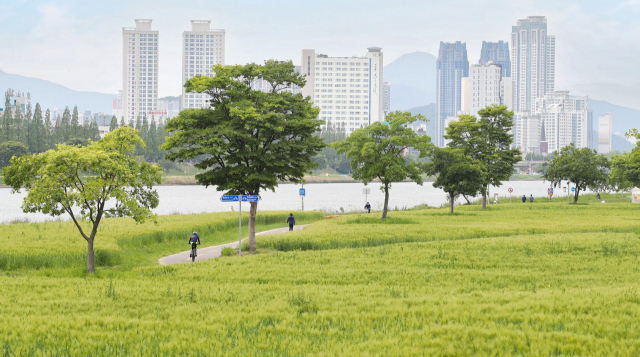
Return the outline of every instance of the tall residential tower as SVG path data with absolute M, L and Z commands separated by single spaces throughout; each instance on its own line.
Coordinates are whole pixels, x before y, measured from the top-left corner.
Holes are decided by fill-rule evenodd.
M 158 31 L 153 31 L 151 26 L 152 20 L 146 19 L 135 19 L 136 28 L 123 28 L 123 63 L 122 114 L 127 122 L 157 111 L 158 89 Z
M 195 92 L 186 92 L 184 86 L 187 81 L 196 75 L 209 76 L 213 75 L 212 67 L 216 64 L 225 65 L 225 30 L 221 29 L 210 29 L 211 20 L 191 20 L 192 27 L 191 31 L 183 31 L 182 59 L 182 108 L 202 108 L 208 106 L 207 99 L 208 95 Z
M 489 42 L 483 41 L 482 46 L 480 59 L 479 64 L 485 65 L 491 62 L 501 67 L 501 73 L 502 77 L 511 77 L 511 63 L 510 58 L 509 47 L 508 42 L 501 41 L 495 42 Z
M 306 78 L 306 84 L 302 89 L 302 96 L 311 97 L 315 105 L 321 109 L 319 116 L 328 125 L 341 129 L 348 135 L 355 130 L 366 127 L 374 122 L 384 120 L 383 103 L 383 53 L 379 47 L 369 47 L 365 56 L 359 57 L 332 57 L 322 54 L 318 54 L 312 49 L 303 49 L 302 54 L 302 73 Z
M 433 140 L 434 144 L 441 147 L 444 146 L 444 130 L 446 118 L 456 116 L 461 107 L 462 98 L 461 93 L 461 85 L 462 77 L 469 77 L 469 64 L 467 56 L 466 43 L 458 41 L 454 43 L 440 43 L 439 55 L 436 64 L 437 73 L 436 102 L 436 113 L 435 132 Z
M 547 19 L 543 16 L 530 16 L 526 19 L 520 20 L 512 27 L 511 42 L 511 76 L 513 81 L 514 95 L 514 112 L 531 112 L 535 104 L 536 99 L 554 91 L 555 73 L 555 37 L 547 34 Z

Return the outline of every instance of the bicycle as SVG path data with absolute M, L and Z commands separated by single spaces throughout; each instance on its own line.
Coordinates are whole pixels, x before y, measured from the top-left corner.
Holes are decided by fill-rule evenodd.
M 190 243 L 191 245 L 191 252 L 190 256 L 192 260 L 192 262 L 194 262 L 197 255 L 197 244 L 195 243 Z

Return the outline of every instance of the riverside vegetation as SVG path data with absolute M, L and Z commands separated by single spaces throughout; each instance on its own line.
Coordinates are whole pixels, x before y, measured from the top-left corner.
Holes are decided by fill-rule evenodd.
M 491 205 L 483 211 L 480 205 L 461 206 L 451 215 L 444 208 L 394 212 L 384 221 L 365 214 L 328 219 L 316 212 L 294 213 L 300 224 L 318 221 L 301 231 L 258 238 L 258 254 L 162 267 L 155 260 L 161 256 L 185 250 L 187 233 L 197 228 L 207 245 L 233 241 L 238 216 L 228 213 L 159 217 L 158 224 L 134 225 L 132 220 L 113 218 L 105 220 L 95 247 L 104 258 L 94 275 L 84 273 L 84 247 L 69 222 L 1 225 L 0 302 L 0 354 L 12 355 L 123 355 L 250 355 L 277 356 L 310 355 L 604 355 L 633 356 L 640 352 L 640 270 L 639 207 L 613 196 L 604 195 L 605 205 L 586 195 L 578 205 L 563 201 Z M 259 231 L 281 225 L 288 212 L 271 212 L 257 216 Z

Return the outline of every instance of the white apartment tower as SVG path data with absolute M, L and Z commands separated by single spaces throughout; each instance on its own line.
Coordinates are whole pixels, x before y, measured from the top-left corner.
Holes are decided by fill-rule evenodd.
M 530 112 L 535 104 L 536 99 L 554 91 L 555 75 L 555 37 L 547 35 L 547 19 L 543 16 L 530 16 L 526 19 L 518 20 L 517 25 L 512 27 L 511 42 L 511 77 L 513 82 L 514 100 L 514 112 Z
M 548 143 L 548 151 L 549 153 L 559 150 L 568 145 L 574 144 L 576 148 L 589 148 L 589 121 L 590 111 L 588 107 L 588 96 L 570 96 L 568 91 L 557 91 L 552 93 L 548 93 L 542 97 L 537 99 L 535 105 L 535 114 L 540 116 L 541 123 L 544 127 L 546 140 Z
M 471 115 L 477 116 L 479 110 L 483 109 L 491 105 L 500 105 L 503 103 L 501 95 L 502 89 L 501 83 L 502 81 L 501 67 L 492 62 L 484 64 L 476 64 L 470 66 L 469 80 L 471 88 L 470 109 L 469 111 Z M 466 99 L 468 93 L 464 93 L 463 104 Z M 466 88 L 466 82 L 462 85 Z
M 612 136 L 612 113 L 606 113 L 598 117 L 599 121 L 598 130 L 598 144 L 597 148 L 598 153 L 603 154 L 611 152 Z
M 186 92 L 184 86 L 187 81 L 193 77 L 198 75 L 205 76 L 211 76 L 214 74 L 212 68 L 216 64 L 225 65 L 225 30 L 221 29 L 210 29 L 211 20 L 191 20 L 192 30 L 183 32 L 182 61 L 182 109 L 195 108 L 203 108 L 209 105 L 207 95 L 195 92 Z
M 383 54 L 380 47 L 369 47 L 366 55 L 362 57 L 331 57 L 322 54 L 318 54 L 312 49 L 306 49 L 302 51 L 302 74 L 306 76 L 306 84 L 302 90 L 303 96 L 312 98 L 315 105 L 320 108 L 319 118 L 325 121 L 325 125 L 330 125 L 341 128 L 348 135 L 355 130 L 365 127 L 377 121 L 384 122 L 383 101 Z
M 123 77 L 122 100 L 122 114 L 127 122 L 157 110 L 158 88 L 158 31 L 153 31 L 151 25 L 153 20 L 147 19 L 135 19 L 136 28 L 123 28 Z
M 383 82 L 383 110 L 385 117 L 391 111 L 390 107 L 391 97 L 391 87 L 390 82 Z

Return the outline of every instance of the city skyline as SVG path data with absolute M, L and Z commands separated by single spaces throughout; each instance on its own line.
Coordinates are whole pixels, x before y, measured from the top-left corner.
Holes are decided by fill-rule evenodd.
M 192 19 L 212 19 L 212 28 L 224 28 L 227 32 L 227 63 L 261 62 L 266 59 L 292 60 L 297 65 L 300 48 L 315 48 L 319 51 L 342 56 L 356 55 L 355 49 L 371 46 L 384 47 L 387 64 L 407 53 L 421 51 L 436 54 L 440 41 L 449 42 L 459 40 L 467 43 L 470 62 L 477 63 L 483 41 L 509 41 L 510 27 L 519 19 L 534 15 L 543 15 L 549 19 L 549 31 L 560 39 L 558 44 L 556 88 L 572 90 L 582 84 L 608 83 L 614 86 L 633 86 L 640 83 L 640 73 L 636 73 L 633 59 L 640 53 L 640 26 L 633 20 L 640 12 L 640 1 L 622 1 L 606 6 L 598 2 L 582 2 L 560 1 L 551 5 L 538 1 L 520 1 L 513 3 L 492 1 L 483 17 L 478 17 L 479 5 L 470 5 L 462 9 L 455 4 L 424 4 L 412 1 L 405 1 L 390 7 L 374 1 L 371 6 L 363 6 L 364 2 L 341 4 L 344 12 L 331 11 L 339 3 L 331 1 L 314 5 L 314 11 L 308 14 L 288 0 L 281 2 L 287 10 L 275 13 L 265 4 L 244 0 L 243 13 L 233 12 L 237 4 L 212 4 L 201 1 L 192 1 L 186 6 L 166 1 L 133 1 L 123 8 L 124 1 L 116 0 L 110 6 L 65 0 L 55 2 L 11 0 L 0 6 L 0 21 L 6 29 L 0 36 L 0 70 L 50 80 L 74 89 L 115 94 L 122 85 L 118 75 L 121 70 L 121 28 L 128 26 L 136 18 L 154 19 L 154 29 L 160 32 L 159 97 L 180 94 L 182 34 Z M 458 10 L 458 22 L 443 22 L 442 14 Z M 342 21 L 353 9 L 362 15 L 363 21 Z M 22 19 L 15 14 L 17 9 L 38 15 Z M 317 21 L 323 18 L 337 24 L 328 30 Z M 603 55 L 617 52 L 616 57 Z M 72 70 L 79 75 L 70 76 Z M 592 94 L 583 90 L 580 94 Z

